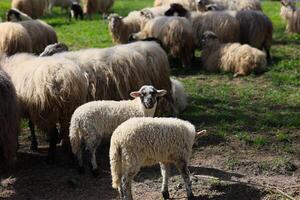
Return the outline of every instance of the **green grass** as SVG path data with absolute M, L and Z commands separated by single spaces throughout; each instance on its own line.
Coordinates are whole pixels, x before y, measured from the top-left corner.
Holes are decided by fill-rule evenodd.
M 264 11 L 272 20 L 274 27 L 274 43 L 271 52 L 275 62 L 269 67 L 269 71 L 263 75 L 259 76 L 250 76 L 236 79 L 232 78 L 232 74 L 210 74 L 203 71 L 200 66 L 194 66 L 197 68 L 188 71 L 180 69 L 172 69 L 172 75 L 176 76 L 184 83 L 189 94 L 189 105 L 186 111 L 179 116 L 188 120 L 195 124 L 199 128 L 206 128 L 211 133 L 223 138 L 231 137 L 235 134 L 242 141 L 250 141 L 260 147 L 271 144 L 270 140 L 280 143 L 287 140 L 291 142 L 295 132 L 300 126 L 300 35 L 289 35 L 285 33 L 285 24 L 279 16 L 280 8 L 280 2 L 263 1 L 263 7 Z M 111 38 L 108 31 L 107 22 L 100 17 L 100 15 L 94 16 L 92 20 L 76 21 L 69 22 L 66 16 L 60 14 L 60 9 L 56 8 L 51 16 L 48 15 L 42 18 L 53 26 L 57 32 L 60 41 L 64 42 L 70 46 L 73 50 L 82 48 L 95 47 L 105 47 L 112 46 Z M 152 5 L 152 0 L 117 0 L 112 10 L 124 16 L 132 10 L 141 8 Z M 5 11 L 9 8 L 9 0 L 0 0 L 0 16 L 4 16 Z M 281 135 L 279 133 L 284 133 L 289 130 L 289 136 Z M 287 146 L 287 151 L 293 152 L 289 146 Z

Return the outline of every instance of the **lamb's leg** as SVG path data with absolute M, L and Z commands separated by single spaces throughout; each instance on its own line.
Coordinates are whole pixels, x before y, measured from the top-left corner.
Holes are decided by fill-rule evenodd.
M 30 129 L 31 135 L 31 144 L 30 148 L 32 151 L 36 151 L 38 150 L 38 146 L 37 139 L 35 133 L 35 127 L 32 121 L 30 119 L 28 123 Z
M 170 199 L 168 188 L 168 184 L 169 174 L 170 168 L 169 164 L 165 163 L 160 163 L 161 172 L 163 180 L 162 181 L 162 186 L 161 191 L 164 199 Z
M 100 174 L 99 173 L 96 157 L 96 152 L 98 147 L 101 142 L 101 140 L 95 136 L 96 137 L 90 137 L 88 141 L 86 141 L 86 145 L 88 150 L 89 150 L 91 157 L 91 170 L 94 177 L 96 177 Z
M 47 160 L 48 162 L 52 162 L 55 161 L 56 153 L 56 148 L 58 137 L 58 131 L 56 127 L 55 127 L 51 129 L 49 133 L 50 133 L 49 135 L 50 139 L 50 143 L 49 147 Z
M 127 175 L 123 175 L 121 179 L 121 190 L 120 188 L 121 194 L 121 199 L 124 200 L 133 200 L 131 190 L 131 181 L 133 177 Z
M 81 146 L 80 149 L 77 153 L 76 155 L 78 162 L 78 166 L 79 166 L 78 170 L 79 174 L 84 174 L 85 172 L 84 166 L 83 163 L 83 149 Z
M 176 166 L 180 173 L 184 181 L 185 185 L 188 198 L 188 200 L 190 200 L 194 199 L 194 196 L 192 190 L 192 186 L 191 186 L 192 184 L 190 178 L 190 174 L 188 169 L 187 162 L 185 161 L 180 161 L 176 163 Z

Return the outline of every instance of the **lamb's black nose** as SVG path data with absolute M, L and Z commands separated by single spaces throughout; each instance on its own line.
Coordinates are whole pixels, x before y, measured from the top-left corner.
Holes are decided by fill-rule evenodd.
M 129 37 L 129 40 L 127 41 L 131 42 L 135 41 L 134 36 L 132 33 Z

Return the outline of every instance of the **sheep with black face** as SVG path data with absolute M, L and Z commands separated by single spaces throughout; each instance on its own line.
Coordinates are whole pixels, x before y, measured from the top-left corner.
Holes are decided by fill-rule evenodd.
M 96 162 L 96 151 L 102 140 L 106 138 L 110 138 L 114 130 L 123 122 L 133 117 L 153 117 L 155 113 L 157 105 L 157 98 L 165 95 L 168 91 L 164 90 L 158 90 L 150 85 L 144 85 L 137 91 L 131 92 L 130 95 L 134 98 L 133 100 L 113 101 L 96 101 L 87 103 L 77 108 L 73 114 L 70 126 L 70 139 L 72 148 L 72 152 L 76 155 L 79 163 L 79 172 L 84 172 L 83 159 L 83 155 L 84 145 L 91 154 L 92 171 L 95 177 L 98 175 L 98 166 Z

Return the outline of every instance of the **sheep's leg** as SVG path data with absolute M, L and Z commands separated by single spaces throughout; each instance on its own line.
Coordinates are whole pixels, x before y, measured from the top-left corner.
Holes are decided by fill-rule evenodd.
M 94 137 L 90 137 L 88 141 L 86 141 L 86 145 L 88 150 L 89 150 L 91 158 L 90 162 L 91 166 L 91 170 L 94 177 L 96 177 L 100 174 L 99 173 L 96 157 L 96 152 L 98 147 L 101 142 L 101 139 L 96 137 L 96 136 Z
M 272 63 L 272 59 L 270 53 L 270 49 L 268 48 L 265 49 L 267 56 L 267 63 L 270 64 Z
M 132 200 L 133 198 L 132 199 L 131 186 L 131 181 L 133 177 L 127 175 L 123 175 L 121 179 L 121 187 L 120 191 L 121 197 L 122 200 Z
M 37 151 L 38 150 L 38 146 L 37 139 L 35 133 L 35 127 L 32 121 L 30 119 L 28 123 L 30 129 L 31 135 L 31 145 L 30 149 L 33 151 Z
M 55 127 L 50 130 L 50 145 L 49 147 L 47 160 L 48 162 L 52 162 L 55 161 L 56 153 L 56 148 L 58 137 L 58 131 L 56 127 Z
M 190 173 L 187 166 L 187 162 L 185 161 L 181 161 L 177 163 L 176 162 L 176 166 L 180 173 L 184 181 L 185 185 L 188 198 L 188 200 L 190 200 L 194 199 L 194 196 L 192 190 L 192 186 L 191 186 L 192 184 L 190 178 Z
M 161 191 L 164 199 L 170 199 L 168 188 L 168 182 L 170 169 L 168 164 L 164 163 L 160 163 L 161 172 L 163 180 L 162 181 L 162 186 Z

